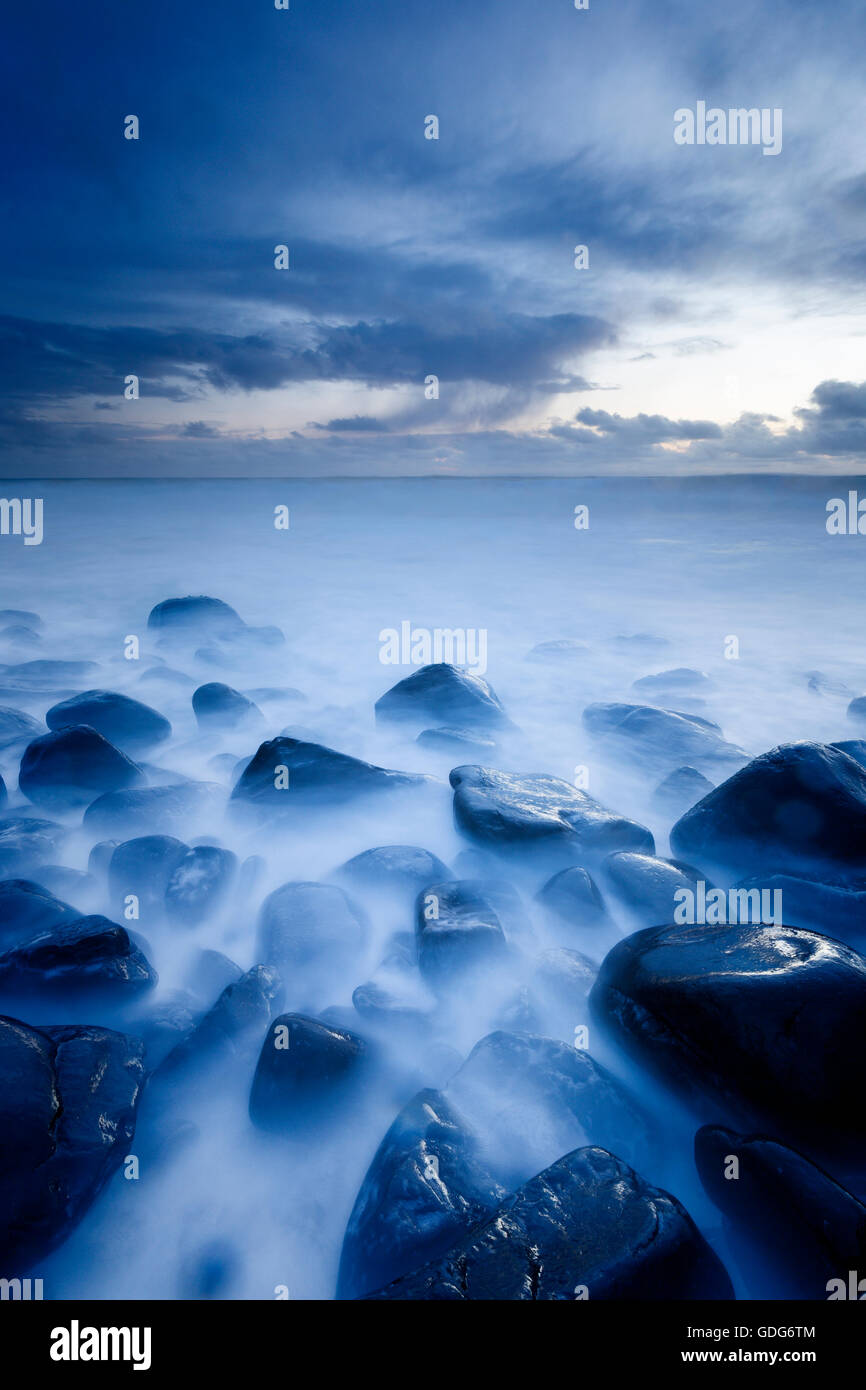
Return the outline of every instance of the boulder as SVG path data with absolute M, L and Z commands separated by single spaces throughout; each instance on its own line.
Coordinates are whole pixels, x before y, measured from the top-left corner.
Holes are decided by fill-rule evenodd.
M 685 1208 L 672 1195 L 647 1183 L 624 1162 L 600 1147 L 585 1147 L 566 1154 L 507 1198 L 486 1222 L 454 1243 L 450 1251 L 371 1295 L 371 1299 L 522 1301 L 625 1300 L 658 1301 L 732 1299 L 734 1293 L 724 1267 L 701 1235 Z
M 207 845 L 200 845 L 188 850 L 176 864 L 165 888 L 165 906 L 167 915 L 172 919 L 188 926 L 197 925 L 215 913 L 224 903 L 237 875 L 238 861 L 233 853 L 225 849 Z
M 20 876 L 34 872 L 45 862 L 55 859 L 68 833 L 64 827 L 52 821 L 24 815 L 15 815 L 0 818 L 0 876 Z
M 441 662 L 421 667 L 389 690 L 375 704 L 376 717 L 381 720 L 412 721 L 459 727 L 510 728 L 511 724 L 500 701 L 485 679 L 451 663 Z
M 142 770 L 122 752 L 95 730 L 85 725 L 76 725 L 43 735 L 33 740 L 25 749 L 19 771 L 19 788 L 30 801 L 47 808 L 65 810 L 86 805 L 100 794 L 125 790 L 144 780 Z
M 85 725 L 94 729 L 115 746 L 128 753 L 138 753 L 168 739 L 172 731 L 170 722 L 150 706 L 117 692 L 104 690 L 89 690 L 52 706 L 44 717 L 50 730 L 60 730 L 75 726 Z
M 697 769 L 689 766 L 683 766 L 676 769 L 660 782 L 654 793 L 654 800 L 667 812 L 679 816 L 713 790 L 714 784 Z
M 159 631 L 161 635 L 199 638 L 204 634 L 215 636 L 230 635 L 242 631 L 245 625 L 235 610 L 221 600 L 205 596 L 189 596 L 182 598 L 167 599 L 156 605 L 149 613 L 147 629 Z
M 674 895 L 678 890 L 686 889 L 694 893 L 697 882 L 702 879 L 708 888 L 712 887 L 700 871 L 682 863 L 649 855 L 630 853 L 617 853 L 607 857 L 601 866 L 604 881 L 611 894 L 634 916 L 646 925 L 666 924 L 674 921 L 677 902 Z
M 445 727 L 426 729 L 419 734 L 416 741 L 420 746 L 454 757 L 464 757 L 470 755 L 489 756 L 496 752 L 496 741 L 470 728 Z
M 37 720 L 26 713 L 3 705 L 0 709 L 0 751 L 12 749 L 30 742 L 44 731 L 43 725 Z
M 739 762 L 747 760 L 748 754 L 735 745 L 725 741 L 719 726 L 696 715 L 644 705 L 618 704 L 592 704 L 583 711 L 583 725 L 592 733 L 611 737 L 627 744 L 646 757 L 656 761 L 694 764 L 698 763 Z
M 258 926 L 258 953 L 260 958 L 283 973 L 288 984 L 294 987 L 295 976 L 300 972 L 303 986 L 315 993 L 338 971 L 358 964 L 367 940 L 368 926 L 366 914 L 336 885 L 300 881 L 286 883 L 266 897 L 261 907 Z
M 454 814 L 457 827 L 476 843 L 512 854 L 518 851 L 538 851 L 560 858 L 630 849 L 653 854 L 655 842 L 649 830 L 630 819 L 613 814 L 585 792 L 560 779 L 542 774 L 520 776 L 471 765 L 454 768 L 449 777 L 454 791 Z
M 439 1091 L 422 1090 L 399 1113 L 377 1149 L 363 1181 L 350 1216 L 342 1248 L 336 1298 L 356 1299 L 445 1254 L 458 1239 L 468 1234 L 494 1212 L 507 1194 L 480 1162 L 477 1143 L 457 1111 Z
M 228 685 L 218 682 L 212 682 L 199 686 L 192 695 L 192 706 L 199 727 L 203 729 L 233 729 L 241 726 L 264 722 L 261 712 L 251 700 Z
M 0 950 L 6 951 L 39 934 L 75 921 L 80 915 L 75 908 L 62 901 L 40 883 L 21 879 L 5 879 L 0 882 Z
M 866 770 L 847 754 L 831 746 L 805 741 L 781 746 L 759 756 L 703 798 L 676 823 L 671 832 L 671 845 L 677 857 L 723 867 L 732 876 L 786 872 L 801 874 L 815 867 L 819 874 L 850 873 L 862 868 L 866 854 Z
M 388 770 L 318 744 L 280 736 L 261 745 L 242 773 L 232 792 L 232 800 L 251 803 L 272 810 L 305 812 L 310 805 L 338 805 L 362 796 L 429 783 L 425 776 Z
M 257 965 L 223 990 L 217 1000 L 191 1031 L 171 1050 L 158 1067 L 157 1074 L 161 1081 L 183 1071 L 223 1065 L 248 1051 L 252 1039 L 268 1025 L 281 990 L 280 974 L 269 966 Z
M 721 927 L 661 926 L 644 929 L 618 943 L 604 960 L 589 1001 L 596 1019 L 627 1052 L 680 1091 L 700 1110 L 769 1129 L 783 1139 L 803 1140 L 809 1149 L 843 1150 L 866 1137 L 866 1116 L 852 1100 L 866 1064 L 866 960 L 851 948 L 817 933 L 784 926 L 727 925 Z
M 137 836 L 116 846 L 111 855 L 108 872 L 109 886 L 112 901 L 120 911 L 128 895 L 136 895 L 141 907 L 151 911 L 162 907 L 165 891 L 175 869 L 189 852 L 187 845 L 175 837 L 163 835 Z
M 554 664 L 578 664 L 587 654 L 589 649 L 586 645 L 572 639 L 555 639 L 536 644 L 529 652 L 526 657 L 526 661 Z
M 158 977 L 144 954 L 132 940 L 124 928 L 101 916 L 86 916 L 52 926 L 0 955 L 0 992 L 17 996 L 56 995 L 64 993 L 97 995 L 121 1004 L 156 985 Z
M 596 883 L 585 868 L 573 866 L 557 872 L 546 882 L 536 896 L 538 902 L 571 925 L 581 927 L 598 927 L 608 922 L 605 905 Z
M 497 914 L 483 892 L 483 884 L 474 880 L 452 880 L 430 885 L 418 895 L 415 912 L 415 927 L 419 967 L 426 982 L 439 994 L 463 982 L 466 976 L 503 965 L 507 961 L 506 938 Z
M 827 1299 L 833 1280 L 842 1279 L 847 1293 L 848 1271 L 866 1269 L 866 1206 L 805 1156 L 771 1138 L 759 1135 L 744 1136 L 718 1126 L 701 1127 L 695 1137 L 695 1161 L 701 1181 L 712 1202 L 729 1218 L 748 1251 L 747 1260 L 771 1261 L 779 1282 L 777 1297 L 798 1299 Z M 736 1178 L 731 1177 L 733 1159 L 737 1161 Z
M 273 1020 L 265 1036 L 252 1085 L 249 1109 L 251 1119 L 257 1127 L 274 1131 L 291 1131 L 333 1113 L 345 1098 L 366 1058 L 367 1046 L 357 1034 L 330 1027 L 316 1019 L 297 1014 L 283 1014 Z
M 14 1018 L 0 1018 L 0 1234 L 0 1260 L 7 1273 L 21 1276 L 69 1236 L 130 1149 L 144 1074 L 141 1042 L 110 1030 L 86 1026 L 32 1028 Z
M 335 876 L 354 885 L 359 889 L 398 897 L 407 903 L 414 901 L 418 893 L 431 883 L 448 879 L 451 872 L 437 856 L 420 847 L 399 845 L 372 848 L 353 857 L 335 871 Z
M 712 683 L 706 673 L 690 668 L 680 667 L 645 676 L 634 681 L 633 688 L 647 695 L 659 692 L 673 692 L 680 691 L 687 692 L 698 691 L 708 688 Z
M 224 789 L 213 783 L 187 782 L 178 784 L 112 792 L 97 797 L 85 811 L 84 826 L 98 834 L 124 834 L 128 836 L 141 836 L 153 833 L 170 834 L 176 831 L 188 832 L 191 820 L 214 813 L 224 802 Z

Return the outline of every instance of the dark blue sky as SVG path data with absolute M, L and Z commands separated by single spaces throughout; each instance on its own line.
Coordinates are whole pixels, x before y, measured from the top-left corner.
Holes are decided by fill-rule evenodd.
M 284 12 L 266 0 L 75 6 L 52 3 L 9 14 L 0 93 L 6 163 L 3 190 L 2 438 L 8 475 L 552 473 L 862 470 L 866 451 L 865 275 L 866 103 L 862 73 L 866 23 L 863 0 L 591 0 L 588 12 L 564 0 L 297 0 Z M 757 146 L 678 146 L 673 139 L 675 110 L 707 106 L 782 109 L 783 149 L 770 158 Z M 140 140 L 123 139 L 126 115 L 140 117 Z M 123 399 L 126 375 L 140 377 L 140 400 Z M 276 245 L 290 247 L 290 269 L 274 270 Z M 426 116 L 439 117 L 439 140 L 424 139 Z M 574 268 L 575 245 L 589 247 L 589 268 Z M 424 397 L 428 375 L 439 377 L 439 399 Z

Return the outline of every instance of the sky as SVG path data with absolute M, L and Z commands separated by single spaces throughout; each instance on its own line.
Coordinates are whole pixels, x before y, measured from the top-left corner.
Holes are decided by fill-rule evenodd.
M 0 437 L 6 477 L 185 476 L 555 475 L 863 472 L 866 461 L 866 4 L 858 0 L 593 0 L 581 11 L 569 0 L 290 0 L 286 11 L 269 0 L 48 4 L 9 11 L 0 92 L 4 163 L 0 228 Z M 771 155 L 760 144 L 676 143 L 676 112 L 705 108 L 780 111 L 781 150 Z M 275 268 L 276 247 L 288 247 L 288 269 Z M 138 139 L 126 139 L 128 115 L 138 116 Z M 138 399 L 125 398 L 127 377 L 138 377 Z

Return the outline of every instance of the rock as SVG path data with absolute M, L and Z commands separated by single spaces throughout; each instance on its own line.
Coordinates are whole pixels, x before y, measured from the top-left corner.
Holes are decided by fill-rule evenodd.
M 0 817 L 0 876 L 24 875 L 37 870 L 45 862 L 55 858 L 68 834 L 64 827 L 52 821 L 24 815 Z
M 437 1001 L 423 983 L 417 966 L 414 950 L 406 947 L 392 938 L 391 948 L 377 969 L 372 979 L 356 988 L 352 996 L 353 1005 L 360 1017 L 370 1024 L 380 1028 L 413 1032 L 427 1032 Z
M 79 683 L 98 670 L 98 663 L 91 661 L 74 661 L 39 659 L 8 666 L 3 671 L 3 686 L 41 693 L 44 689 L 70 682 Z
M 577 866 L 572 866 L 557 873 L 546 882 L 536 896 L 538 902 L 571 925 L 582 927 L 598 927 L 606 924 L 608 920 L 605 905 L 596 883 L 586 870 Z
M 723 1266 L 676 1197 L 647 1183 L 625 1163 L 600 1147 L 584 1147 L 567 1154 L 512 1193 L 483 1225 L 458 1240 L 448 1253 L 368 1297 L 374 1299 L 521 1301 L 626 1300 L 667 1301 L 733 1298 L 733 1290 Z
M 278 971 L 264 965 L 257 965 L 224 990 L 217 1000 L 191 1032 L 160 1063 L 157 1074 L 161 1080 L 187 1069 L 222 1064 L 245 1051 L 251 1038 L 267 1027 L 281 990 L 281 983 Z
M 76 909 L 58 898 L 49 890 L 37 882 L 21 879 L 5 879 L 0 882 L 0 950 L 6 951 L 39 934 L 75 921 L 80 915 Z
M 244 971 L 221 952 L 211 949 L 205 949 L 200 951 L 189 973 L 188 980 L 189 988 L 209 1006 L 218 998 L 225 988 L 241 979 Z
M 594 1060 L 588 1051 L 552 1038 L 499 1030 L 479 1041 L 445 1090 L 479 1136 L 490 1171 L 510 1189 L 574 1146 L 594 1142 L 618 1146 L 631 1160 L 646 1153 L 651 1143 L 647 1119 L 616 1078 Z
M 604 960 L 590 999 L 593 1015 L 627 1052 L 679 1090 L 704 1113 L 710 1105 L 736 1121 L 768 1128 L 782 1138 L 837 1150 L 866 1135 L 866 1118 L 852 1101 L 866 1062 L 866 961 L 855 950 L 819 934 L 785 926 L 727 925 L 720 927 L 659 926 L 640 931 L 617 944 Z
M 731 1221 L 747 1249 L 747 1259 L 771 1262 L 780 1285 L 777 1297 L 826 1300 L 833 1280 L 842 1279 L 847 1294 L 848 1270 L 861 1270 L 866 1264 L 866 1206 L 830 1176 L 798 1152 L 762 1135 L 744 1136 L 718 1126 L 704 1126 L 695 1135 L 695 1160 L 702 1184 L 713 1202 Z M 728 1177 L 732 1158 L 738 1161 L 736 1181 Z
M 259 705 L 265 703 L 277 703 L 306 701 L 307 697 L 300 690 L 290 687 L 259 687 L 242 692 L 248 699 Z
M 114 840 L 103 840 L 94 844 L 90 851 L 88 859 L 88 872 L 97 876 L 104 876 L 108 874 L 110 863 L 119 841 Z
M 60 865 L 44 865 L 39 868 L 40 881 L 44 887 L 61 898 L 74 903 L 75 907 L 84 914 L 99 903 L 101 896 L 100 886 L 96 878 L 88 872 L 74 869 Z
M 157 1003 L 149 1008 L 146 1014 L 135 1022 L 135 1030 L 142 1040 L 149 1072 L 155 1073 L 166 1058 L 181 1044 L 188 1040 L 203 1016 L 198 998 L 184 990 L 175 990 L 165 994 L 161 993 Z
M 199 727 L 207 730 L 217 728 L 228 729 L 240 726 L 264 722 L 261 712 L 251 699 L 229 686 L 216 681 L 197 687 L 192 697 L 192 706 Z
M 708 794 L 676 823 L 671 832 L 671 845 L 676 856 L 721 866 L 736 876 L 782 872 L 801 873 L 813 867 L 831 874 L 857 871 L 866 856 L 866 770 L 846 754 L 830 746 L 805 741 L 778 747 L 760 756 Z
M 0 955 L 0 992 L 26 996 L 65 993 L 99 994 L 123 1002 L 156 985 L 158 977 L 143 953 L 133 942 L 124 928 L 100 916 L 84 916 L 74 921 L 55 925 Z
M 415 913 L 415 928 L 419 967 L 425 980 L 438 994 L 462 983 L 467 975 L 504 965 L 507 959 L 506 939 L 498 917 L 490 903 L 480 890 L 482 885 L 476 880 L 458 880 L 432 884 L 418 896 Z
M 11 609 L 1 609 L 0 614 L 0 624 L 4 625 L 11 624 L 21 624 L 31 629 L 40 629 L 44 626 L 42 620 L 37 613 L 25 610 Z
M 714 784 L 694 767 L 682 766 L 669 774 L 656 788 L 654 798 L 660 806 L 670 813 L 680 815 L 713 790 Z
M 213 666 L 224 670 L 234 668 L 238 663 L 237 654 L 231 655 L 216 643 L 212 642 L 195 650 L 194 656 L 197 661 L 207 666 Z
M 419 745 L 453 756 L 464 756 L 474 754 L 478 756 L 488 756 L 496 751 L 497 744 L 493 739 L 486 737 L 471 729 L 447 727 L 426 729 L 419 734 L 416 741 Z
M 223 904 L 237 874 L 238 862 L 236 856 L 228 850 L 209 846 L 199 846 L 188 850 L 176 865 L 165 890 L 165 907 L 169 917 L 191 927 L 207 919 Z
M 835 742 L 828 746 L 839 750 L 851 757 L 859 764 L 866 769 L 866 740 L 855 739 Z
M 422 1090 L 400 1112 L 377 1149 L 355 1201 L 343 1242 L 336 1298 L 353 1299 L 377 1289 L 429 1261 L 440 1258 L 462 1235 L 467 1235 L 494 1211 L 507 1194 L 480 1163 L 475 1139 L 456 1110 L 440 1092 Z
M 571 639 L 557 639 L 543 642 L 535 645 L 526 656 L 526 661 L 549 663 L 565 664 L 578 663 L 585 657 L 589 650 L 586 645 Z
M 863 722 L 866 718 L 866 696 L 861 695 L 851 700 L 847 708 L 847 714 L 849 718 L 857 722 Z
M 335 875 L 363 890 L 387 894 L 413 903 L 418 893 L 432 882 L 447 880 L 451 875 L 447 867 L 432 852 L 413 846 L 384 846 L 367 850 L 355 856 L 335 871 Z
M 242 631 L 245 625 L 235 610 L 221 600 L 205 596 L 190 596 L 183 598 L 168 599 L 156 605 L 151 611 L 148 618 L 148 628 L 170 636 L 200 636 L 205 633 L 216 636 L 229 635 Z
M 429 783 L 425 776 L 387 770 L 320 745 L 292 738 L 278 737 L 261 745 L 242 773 L 232 792 L 232 799 L 252 803 L 270 809 L 305 811 L 312 804 L 331 805 L 344 803 L 359 796 Z
M 574 1027 L 587 1022 L 587 1001 L 597 975 L 597 967 L 581 952 L 557 946 L 540 953 L 537 959 L 531 982 L 532 990 L 556 1016 L 557 1020 L 572 1040 Z
M 172 730 L 170 722 L 149 706 L 117 692 L 102 690 L 89 690 L 53 706 L 45 716 L 49 729 L 58 730 L 84 725 L 94 729 L 110 742 L 125 752 L 136 753 L 170 738 Z
M 86 1026 L 32 1028 L 12 1018 L 0 1018 L 0 1189 L 0 1260 L 5 1270 L 20 1276 L 65 1240 L 78 1223 L 130 1149 L 144 1074 L 141 1042 L 110 1030 Z
M 142 781 L 144 776 L 138 766 L 94 729 L 79 724 L 40 736 L 28 745 L 22 757 L 19 773 L 19 789 L 35 804 L 49 808 L 65 810 L 84 805 L 103 793 L 122 791 Z
M 693 691 L 705 689 L 713 684 L 705 673 L 689 668 L 681 667 L 645 676 L 634 681 L 633 688 L 647 695 L 657 692 Z
M 20 649 L 40 647 L 42 641 L 41 636 L 30 628 L 22 624 L 14 624 L 1 628 L 0 633 L 0 638 L 6 643 Z
M 786 925 L 809 928 L 847 942 L 861 948 L 866 942 L 866 876 L 830 881 L 784 874 L 771 874 L 744 878 L 735 885 L 736 890 L 767 895 L 764 901 L 770 904 L 782 903 Z
M 146 835 L 151 832 L 169 834 L 176 830 L 186 832 L 194 819 L 214 812 L 224 799 L 224 791 L 217 784 L 189 782 L 181 784 L 113 792 L 99 796 L 85 811 L 84 824 L 89 830 L 104 834 Z
M 333 1112 L 345 1097 L 367 1055 L 366 1043 L 356 1034 L 329 1027 L 320 1021 L 298 1014 L 282 1014 L 271 1023 L 263 1043 L 251 1090 L 249 1110 L 251 1120 L 259 1128 L 275 1131 L 290 1131 Z
M 674 895 L 680 888 L 694 892 L 696 883 L 701 879 L 712 888 L 700 871 L 685 864 L 648 855 L 629 853 L 618 853 L 609 856 L 603 861 L 602 870 L 605 881 L 611 892 L 630 912 L 646 925 L 666 924 L 675 921 L 674 913 L 678 904 Z
M 433 722 L 439 725 L 463 727 L 504 728 L 512 727 L 498 698 L 484 679 L 452 664 L 442 662 L 421 667 L 389 690 L 375 704 L 376 719 Z
M 112 852 L 108 873 L 111 898 L 118 911 L 122 910 L 128 895 L 138 897 L 140 907 L 148 911 L 162 908 L 165 891 L 177 866 L 189 852 L 187 845 L 174 837 L 164 835 L 137 836 L 120 844 Z
M 301 974 L 303 987 L 315 997 L 320 989 L 329 985 L 335 971 L 340 972 L 359 963 L 367 939 L 368 923 L 365 914 L 339 887 L 315 882 L 288 882 L 265 898 L 260 911 L 258 930 L 258 951 L 260 958 L 276 967 L 293 987 L 296 975 Z
M 3 705 L 0 709 L 0 750 L 13 749 L 20 745 L 28 743 L 45 731 L 44 727 L 39 721 L 19 710 Z
M 139 683 L 151 684 L 156 682 L 188 688 L 195 688 L 198 683 L 195 679 L 178 670 L 165 666 L 158 666 L 144 672 L 139 678 Z
M 649 758 L 666 762 L 688 763 L 745 761 L 749 756 L 742 749 L 724 740 L 719 726 L 696 715 L 644 705 L 614 704 L 592 704 L 583 711 L 583 723 L 590 732 L 610 736 L 627 742 Z
M 560 779 L 540 774 L 520 776 L 469 765 L 453 769 L 449 778 L 454 791 L 454 814 L 457 828 L 477 843 L 513 854 L 516 850 L 541 851 L 559 858 L 588 853 L 603 854 L 620 848 L 653 853 L 654 841 L 650 831 L 630 819 L 613 814 L 585 792 Z

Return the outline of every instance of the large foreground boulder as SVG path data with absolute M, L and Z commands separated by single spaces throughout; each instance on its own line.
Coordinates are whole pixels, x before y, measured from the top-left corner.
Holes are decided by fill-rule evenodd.
M 102 794 L 120 791 L 142 783 L 144 778 L 141 768 L 93 728 L 85 725 L 73 725 L 35 738 L 25 749 L 19 771 L 19 788 L 30 801 L 50 809 L 64 810 L 86 805 Z
M 866 1137 L 866 1115 L 854 1100 L 866 1065 L 866 960 L 850 947 L 813 932 L 782 926 L 727 925 L 722 927 L 659 926 L 640 931 L 617 944 L 604 960 L 590 1002 L 596 1018 L 630 1054 L 688 1095 L 706 1118 L 730 1116 L 804 1143 L 810 1150 L 854 1147 Z
M 716 1206 L 729 1218 L 749 1251 L 749 1259 L 772 1263 L 779 1286 L 779 1297 L 825 1299 L 833 1292 L 832 1281 L 842 1280 L 847 1296 L 848 1272 L 866 1270 L 866 1205 L 801 1154 L 765 1136 L 744 1136 L 718 1126 L 705 1126 L 695 1136 L 695 1160 L 703 1186 Z
M 125 928 L 101 916 L 80 916 L 74 921 L 57 924 L 0 955 L 0 994 L 20 997 L 76 995 L 98 996 L 117 1003 L 124 1003 L 156 985 L 158 977 L 143 952 L 130 937 Z
M 429 886 L 419 894 L 416 904 L 415 929 L 419 967 L 427 983 L 438 992 L 446 991 L 482 969 L 489 970 L 506 961 L 506 939 L 497 913 L 485 895 L 483 883 L 470 880 L 450 880 Z
M 829 745 L 804 741 L 780 746 L 758 757 L 704 797 L 677 822 L 671 833 L 671 844 L 676 856 L 722 866 L 734 875 L 780 872 L 802 873 L 814 868 L 821 874 L 861 872 L 866 861 L 866 769 L 844 752 Z
M 291 1132 L 311 1123 L 334 1116 L 358 1075 L 367 1057 L 367 1044 L 352 1031 L 333 1028 L 316 1019 L 297 1014 L 283 1014 L 274 1019 L 265 1035 L 251 1089 L 249 1108 L 250 1118 L 257 1127 L 278 1132 Z
M 588 1146 L 565 1155 L 506 1199 L 491 1218 L 442 1256 L 368 1297 L 376 1299 L 536 1301 L 611 1300 L 692 1300 L 733 1298 L 733 1291 L 726 1272 L 684 1208 L 673 1196 L 647 1183 L 627 1165 L 606 1150 Z
M 0 1259 L 5 1272 L 21 1276 L 70 1234 L 129 1150 L 144 1073 L 140 1041 L 102 1028 L 82 1026 L 32 1028 L 12 1018 L 0 1017 Z
M 560 779 L 542 774 L 520 776 L 468 764 L 451 770 L 450 781 L 454 791 L 454 814 L 457 827 L 476 843 L 505 852 L 536 851 L 573 859 L 584 853 L 598 856 L 621 849 L 653 854 L 654 842 L 651 831 L 633 821 L 609 811 L 587 793 Z
M 507 1193 L 491 1176 L 480 1159 L 477 1142 L 458 1112 L 440 1092 L 423 1089 L 399 1113 L 377 1149 L 355 1201 L 343 1243 L 337 1289 L 338 1299 L 353 1299 L 383 1287 L 395 1279 L 445 1254 L 461 1236 L 467 1235 L 495 1211 Z

